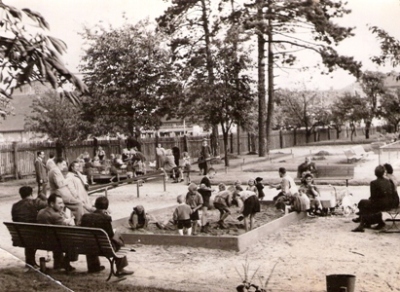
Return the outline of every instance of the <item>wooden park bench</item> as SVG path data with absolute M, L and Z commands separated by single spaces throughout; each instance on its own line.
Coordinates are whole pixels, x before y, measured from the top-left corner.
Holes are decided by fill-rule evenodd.
M 349 149 L 344 150 L 344 153 L 347 159 L 348 164 L 349 163 L 363 159 L 365 159 L 373 155 L 375 153 L 372 151 L 365 151 L 364 147 L 361 145 L 356 145 L 358 146 L 354 146 Z
M 318 181 L 319 180 L 343 180 L 346 182 L 346 186 L 348 186 L 348 181 L 354 177 L 354 166 L 352 165 L 347 165 L 333 164 L 331 165 L 317 165 L 316 167 L 316 171 L 314 174 L 314 180 Z M 295 180 L 299 182 L 299 179 Z
M 395 208 L 385 211 L 390 217 L 385 220 L 387 222 L 392 222 L 392 224 L 390 226 L 383 231 L 387 232 L 400 232 L 400 226 L 396 224 L 396 222 L 400 222 L 400 218 L 397 217 L 400 215 L 400 206 L 396 207 L 398 208 Z
M 13 246 L 51 251 L 55 250 L 65 252 L 73 252 L 77 254 L 102 256 L 107 258 L 110 264 L 110 272 L 108 276 L 107 281 L 114 275 L 117 276 L 114 266 L 116 259 L 125 257 L 129 249 L 123 248 L 117 252 L 115 252 L 108 236 L 104 230 L 97 228 L 92 228 L 72 226 L 50 225 L 28 223 L 4 222 L 8 229 L 12 237 Z

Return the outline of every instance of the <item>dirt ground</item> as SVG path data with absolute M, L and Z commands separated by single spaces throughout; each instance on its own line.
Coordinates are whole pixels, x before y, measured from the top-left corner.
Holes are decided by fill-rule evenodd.
M 363 233 L 351 233 L 356 224 L 351 221 L 352 216 L 332 216 L 306 219 L 282 229 L 261 239 L 248 249 L 238 252 L 176 246 L 149 246 L 137 244 L 131 246 L 137 251 L 128 254 L 129 266 L 136 273 L 122 282 L 125 284 L 164 287 L 184 291 L 200 292 L 205 291 L 235 291 L 235 287 L 246 277 L 262 287 L 267 281 L 266 291 L 294 291 L 299 292 L 326 291 L 326 274 L 352 274 L 356 276 L 356 291 L 382 292 L 393 291 L 400 291 L 400 233 L 385 233 L 368 229 Z M 217 172 L 214 182 L 215 186 L 221 182 L 228 184 L 238 179 L 244 183 L 250 178 L 260 176 L 269 181 L 279 181 L 277 174 L 278 167 L 287 166 L 290 174 L 294 174 L 294 167 L 306 157 L 323 149 L 334 154 L 327 163 L 332 159 L 345 160 L 343 149 L 347 146 L 329 147 L 314 147 L 285 149 L 281 151 L 286 155 L 276 160 L 270 160 L 253 156 L 244 156 L 236 160 L 236 164 L 226 169 L 221 165 L 215 165 Z M 135 185 L 125 185 L 108 192 L 113 220 L 128 217 L 133 207 L 140 203 L 150 212 L 158 208 L 175 205 L 177 195 L 187 193 L 187 185 L 168 183 L 164 192 L 161 180 L 144 183 L 140 190 L 139 198 Z M 391 162 L 397 175 L 400 171 L 399 159 L 392 156 L 390 160 L 373 154 L 369 159 L 355 163 L 355 178 L 349 188 L 355 202 L 362 198 L 369 198 L 369 188 L 367 184 L 357 186 L 355 182 L 367 182 L 374 178 L 373 171 L 378 163 Z M 17 265 L 23 267 L 10 253 L 20 259 L 24 258 L 22 248 L 13 247 L 6 227 L 1 223 L 0 230 L 0 248 L 1 268 Z M 1 221 L 11 221 L 10 211 L 12 203 L 18 200 L 17 192 L 19 185 L 5 184 L 0 187 L 1 202 L 0 207 Z M 73 263 L 77 271 L 68 276 L 56 274 L 51 276 L 62 283 L 64 277 L 73 277 L 77 274 L 86 275 L 86 262 L 84 256 L 80 256 L 78 261 Z M 106 272 L 86 276 L 104 281 L 109 267 L 106 259 L 100 259 L 106 267 Z M 265 187 L 266 199 L 271 199 L 278 191 Z M 332 186 L 324 185 L 324 195 L 330 196 Z M 199 182 L 202 177 L 195 173 L 191 176 L 193 181 Z M 46 251 L 37 251 L 37 257 L 46 255 Z M 20 183 L 32 183 L 32 181 L 21 181 Z M 101 194 L 95 194 L 93 200 Z M 345 189 L 343 185 L 337 189 Z M 91 291 L 89 286 L 86 291 Z

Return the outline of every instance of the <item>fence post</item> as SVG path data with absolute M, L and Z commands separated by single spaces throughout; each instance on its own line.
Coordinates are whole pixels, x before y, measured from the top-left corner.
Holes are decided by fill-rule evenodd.
M 283 147 L 283 133 L 281 129 L 279 132 L 279 133 L 280 148 L 282 149 Z
M 296 146 L 297 144 L 297 128 L 294 128 L 293 133 L 293 138 L 294 136 L 293 140 L 293 144 L 295 144 L 292 146 Z
M 18 142 L 14 141 L 13 143 L 12 141 L 13 154 L 14 170 L 14 174 L 16 179 L 19 179 L 18 161 Z

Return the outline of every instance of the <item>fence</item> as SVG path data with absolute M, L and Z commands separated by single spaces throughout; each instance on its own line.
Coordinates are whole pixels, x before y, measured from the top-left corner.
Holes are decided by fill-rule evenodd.
M 34 163 L 38 151 L 43 151 L 48 158 L 51 152 L 56 153 L 57 145 L 53 142 L 43 142 L 21 143 L 14 142 L 13 144 L 0 145 L 0 176 L 20 178 L 34 174 Z M 156 160 L 156 144 L 160 143 L 164 149 L 171 149 L 174 147 L 179 147 L 181 153 L 186 150 L 194 161 L 198 157 L 203 138 L 210 140 L 209 136 L 180 136 L 178 137 L 165 137 L 147 138 L 141 140 L 141 151 L 146 157 L 148 162 Z M 70 162 L 76 159 L 80 155 L 87 152 L 92 156 L 94 155 L 94 149 L 98 146 L 102 146 L 108 158 L 111 153 L 121 153 L 122 149 L 126 147 L 125 141 L 115 139 L 113 140 L 83 141 L 78 144 L 71 145 L 63 151 L 63 156 Z M 290 147 L 298 145 L 306 145 L 307 137 L 304 129 L 299 130 L 279 131 L 272 131 L 270 138 L 270 150 Z M 244 133 L 239 136 L 233 134 L 229 135 L 227 148 L 230 153 L 238 154 L 238 146 L 241 153 L 257 152 L 258 146 L 258 138 L 255 134 Z M 315 130 L 308 139 L 308 142 L 324 141 L 337 139 L 336 130 L 325 128 Z M 220 154 L 224 156 L 224 144 L 222 134 L 218 140 L 218 149 Z M 340 139 L 346 138 L 350 138 L 350 130 L 346 128 L 340 134 Z M 364 135 L 364 128 L 356 128 L 356 135 L 360 136 Z M 371 128 L 371 135 L 376 132 L 376 128 Z

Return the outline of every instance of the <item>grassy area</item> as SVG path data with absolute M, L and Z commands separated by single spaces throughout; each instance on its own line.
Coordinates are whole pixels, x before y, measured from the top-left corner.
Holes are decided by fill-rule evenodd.
M 58 282 L 47 276 L 31 270 L 23 270 L 19 268 L 8 268 L 6 269 L 2 269 L 0 275 L 0 291 L 5 291 L 16 292 L 23 291 L 58 292 L 73 291 L 78 292 L 95 291 L 99 292 L 106 291 L 114 292 L 119 291 L 152 292 L 178 292 L 177 290 L 148 287 L 134 286 L 125 284 L 115 277 L 111 278 L 110 282 L 106 282 L 105 274 L 102 274 L 103 278 L 95 277 L 88 277 L 86 273 L 75 273 L 71 275 L 58 274 L 57 277 L 60 282 Z M 115 285 L 117 281 L 119 285 Z

